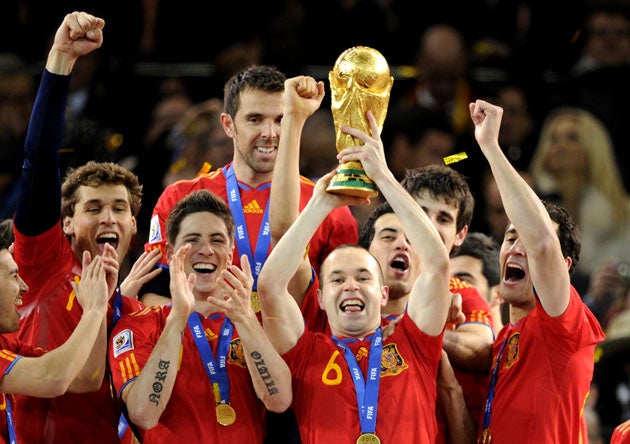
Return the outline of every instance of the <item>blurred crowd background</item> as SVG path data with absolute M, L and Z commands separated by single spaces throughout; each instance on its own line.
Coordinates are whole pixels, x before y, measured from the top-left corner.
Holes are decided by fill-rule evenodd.
M 450 154 L 465 152 L 469 158 L 452 165 L 468 177 L 477 203 L 471 231 L 480 231 L 501 240 L 506 221 L 496 187 L 471 133 L 468 102 L 481 97 L 504 107 L 501 143 L 511 162 L 543 197 L 563 203 L 577 221 L 583 236 L 582 255 L 574 283 L 609 334 L 599 353 L 589 411 L 594 442 L 604 442 L 613 426 L 630 417 L 630 300 L 630 205 L 628 195 L 630 188 L 630 0 L 474 0 L 426 2 L 387 0 L 198 2 L 189 0 L 65 1 L 48 2 L 3 0 L 0 5 L 0 217 L 11 217 L 16 197 L 15 183 L 21 167 L 24 135 L 46 53 L 61 16 L 81 9 L 106 19 L 104 48 L 80 59 L 73 73 L 62 159 L 65 167 L 77 166 L 91 159 L 117 161 L 137 173 L 144 186 L 143 208 L 138 221 L 140 233 L 135 251 L 138 255 L 147 236 L 151 211 L 164 186 L 176 180 L 194 177 L 207 161 L 206 169 L 217 169 L 232 159 L 232 146 L 219 125 L 224 83 L 233 73 L 252 63 L 278 66 L 288 77 L 304 74 L 326 81 L 337 56 L 348 47 L 363 45 L 378 49 L 387 59 L 395 79 L 382 135 L 392 170 L 402 179 L 405 168 L 437 163 Z M 304 130 L 301 156 L 302 174 L 315 179 L 335 165 L 334 132 L 327 98 Z M 366 213 L 353 208 L 359 225 Z

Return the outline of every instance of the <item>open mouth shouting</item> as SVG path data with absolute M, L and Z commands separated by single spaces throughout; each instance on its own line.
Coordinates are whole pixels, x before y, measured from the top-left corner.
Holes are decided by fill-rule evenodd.
M 99 248 L 101 255 L 105 247 L 103 246 L 108 243 L 115 249 L 117 249 L 119 243 L 119 239 L 117 233 L 104 233 L 99 235 L 98 234 L 96 241 Z
M 509 283 L 517 283 L 523 280 L 526 276 L 525 271 L 520 265 L 513 263 L 507 263 L 505 268 L 504 275 L 504 282 Z
M 389 264 L 391 268 L 395 270 L 396 274 L 404 274 L 409 268 L 409 257 L 404 254 L 397 254 Z

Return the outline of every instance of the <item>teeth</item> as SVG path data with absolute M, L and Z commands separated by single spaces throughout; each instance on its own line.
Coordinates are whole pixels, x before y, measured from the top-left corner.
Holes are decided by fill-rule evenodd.
M 346 300 L 342 303 L 340 309 L 344 310 L 349 307 L 358 307 L 363 310 L 364 304 L 358 299 L 349 299 L 347 300 Z
M 17 298 L 15 301 L 15 305 L 17 306 L 21 306 L 22 304 L 22 300 L 21 298 Z
M 215 270 L 216 268 L 214 265 L 205 263 L 198 263 L 200 264 L 195 264 L 193 267 L 194 270 L 200 272 L 211 272 Z
M 98 237 L 99 240 L 116 240 L 117 238 L 118 237 L 114 234 L 103 234 Z
M 275 148 L 271 147 L 257 147 L 256 149 L 261 152 L 267 154 L 269 154 L 273 152 Z

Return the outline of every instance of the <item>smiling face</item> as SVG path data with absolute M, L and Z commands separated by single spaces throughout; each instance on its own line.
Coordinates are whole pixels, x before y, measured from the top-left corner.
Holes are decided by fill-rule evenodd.
M 371 333 L 380 325 L 381 309 L 387 302 L 387 287 L 383 286 L 381 278 L 381 273 L 377 260 L 367 251 L 359 247 L 340 247 L 330 253 L 322 264 L 321 271 L 321 289 L 318 293 L 320 306 L 327 314 L 332 333 L 338 336 L 363 337 Z
M 222 114 L 222 120 L 226 134 L 233 139 L 234 147 L 234 162 L 238 177 L 245 176 L 242 180 L 246 180 L 248 176 L 264 175 L 265 180 L 270 180 L 277 153 L 278 143 L 280 135 L 280 125 L 284 109 L 283 92 L 268 92 L 256 89 L 245 89 L 240 94 L 240 105 L 233 119 L 227 114 Z
M 210 212 L 204 211 L 189 214 L 182 219 L 178 234 L 173 245 L 173 251 L 177 251 L 182 245 L 192 244 L 192 248 L 185 261 L 185 274 L 196 273 L 196 282 L 193 291 L 197 300 L 205 300 L 207 296 L 213 294 L 218 288 L 217 280 L 221 278 L 221 274 L 232 261 L 232 251 L 233 243 L 225 223 L 220 217 Z
M 0 252 L 0 333 L 7 333 L 17 331 L 19 322 L 19 314 L 16 307 L 22 304 L 21 296 L 28 290 L 28 287 L 18 274 L 18 267 L 8 249 L 2 249 Z
M 77 191 L 78 198 L 73 216 L 64 218 L 64 233 L 71 237 L 71 243 L 76 256 L 80 259 L 84 250 L 90 251 L 92 257 L 103 254 L 105 243 L 109 243 L 117 250 L 119 261 L 127 254 L 131 241 L 137 230 L 135 217 L 132 215 L 127 188 L 123 185 L 104 184 L 97 187 L 87 186 L 80 186 Z
M 374 236 L 368 250 L 378 261 L 383 271 L 385 284 L 389 289 L 389 303 L 400 298 L 406 298 L 411 291 L 413 284 L 419 273 L 419 258 L 406 237 L 398 217 L 393 213 L 385 213 L 374 222 Z

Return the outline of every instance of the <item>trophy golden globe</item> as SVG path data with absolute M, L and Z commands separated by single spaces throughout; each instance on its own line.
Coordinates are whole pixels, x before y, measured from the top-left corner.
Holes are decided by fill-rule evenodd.
M 368 134 L 372 134 L 365 112 L 371 110 L 376 120 L 380 134 L 386 116 L 393 80 L 386 60 L 379 51 L 366 46 L 357 46 L 345 50 L 337 59 L 329 77 L 331 92 L 331 107 L 336 134 L 336 148 L 338 152 L 349 147 L 362 145 L 362 141 L 340 131 L 338 126 L 345 125 L 362 131 Z M 351 161 L 340 165 L 335 175 L 327 188 L 328 192 L 369 198 L 378 196 L 377 186 L 366 174 L 360 162 Z

